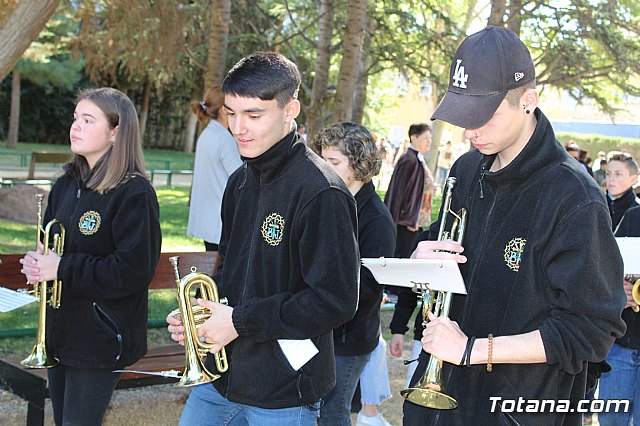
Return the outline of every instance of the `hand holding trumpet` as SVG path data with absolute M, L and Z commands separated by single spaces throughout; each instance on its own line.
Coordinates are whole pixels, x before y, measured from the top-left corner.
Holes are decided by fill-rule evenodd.
M 21 272 L 26 276 L 27 280 L 30 284 L 46 281 L 51 281 L 57 279 L 57 272 L 60 261 L 60 255 L 51 250 L 47 255 L 43 254 L 44 245 L 39 241 L 37 244 L 37 251 L 30 251 L 21 259 L 18 261 L 23 265 Z
M 197 333 L 198 337 L 208 343 L 214 346 L 210 348 L 209 352 L 213 354 L 218 353 L 224 346 L 237 338 L 238 334 L 232 322 L 232 316 L 233 308 L 219 303 L 203 299 L 191 299 L 192 305 L 198 305 L 209 310 L 212 314 L 205 322 L 198 326 Z M 184 329 L 181 318 L 179 313 L 172 312 L 167 316 L 166 320 L 169 325 L 168 330 L 171 334 L 171 339 L 184 346 Z

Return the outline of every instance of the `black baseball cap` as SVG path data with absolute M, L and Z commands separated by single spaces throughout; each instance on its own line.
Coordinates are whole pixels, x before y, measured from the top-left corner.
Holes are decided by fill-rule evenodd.
M 450 68 L 450 81 L 448 90 L 430 120 L 439 119 L 463 128 L 478 128 L 489 121 L 509 91 L 535 80 L 535 69 L 528 49 L 513 31 L 503 27 L 489 26 L 466 38 L 457 50 Z

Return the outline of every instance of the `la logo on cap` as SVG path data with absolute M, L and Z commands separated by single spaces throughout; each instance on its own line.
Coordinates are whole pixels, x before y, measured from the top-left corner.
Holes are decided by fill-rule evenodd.
M 452 85 L 456 87 L 463 88 L 467 88 L 466 83 L 468 79 L 468 74 L 465 74 L 465 68 L 461 64 L 463 60 L 459 59 L 456 62 L 456 67 L 452 79 L 453 80 Z

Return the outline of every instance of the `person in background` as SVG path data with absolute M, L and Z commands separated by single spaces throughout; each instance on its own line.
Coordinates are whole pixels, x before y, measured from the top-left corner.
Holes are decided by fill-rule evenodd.
M 459 46 L 451 63 L 449 88 L 432 117 L 464 128 L 464 135 L 476 149 L 461 156 L 452 167 L 449 175 L 457 179 L 449 209 L 456 213 L 463 207 L 469 212 L 462 244 L 451 240 L 437 241 L 441 220 L 449 231 L 454 219 L 441 211 L 438 219 L 423 236 L 412 256 L 417 259 L 449 259 L 458 263 L 468 294 L 453 294 L 449 315 L 435 317 L 431 311 L 422 338 L 423 350 L 411 385 L 423 376 L 430 355 L 442 361 L 442 389 L 458 402 L 457 409 L 439 410 L 420 406 L 408 400 L 403 404 L 405 425 L 580 425 L 583 417 L 577 406 L 585 396 L 588 364 L 603 361 L 616 338 L 624 335 L 624 324 L 620 317 L 626 298 L 621 283 L 623 270 L 622 259 L 612 232 L 606 202 L 594 180 L 558 143 L 550 122 L 538 107 L 539 94 L 535 87 L 535 69 L 529 50 L 511 29 L 490 26 L 467 37 Z M 567 410 L 529 409 L 528 401 L 566 401 Z M 511 410 L 510 405 L 524 399 L 526 408 Z
M 306 144 L 307 141 L 306 126 L 303 124 L 299 124 L 297 128 L 297 132 L 301 137 Z
M 607 189 L 606 196 L 612 223 L 612 230 L 615 231 L 624 214 L 629 208 L 640 205 L 640 200 L 636 195 L 633 188 L 638 182 L 638 165 L 631 155 L 623 152 L 614 151 L 609 153 L 607 164 L 606 177 L 606 185 Z
M 599 167 L 598 169 L 594 171 L 594 175 L 593 176 L 596 181 L 601 188 L 605 188 L 604 190 L 606 191 L 606 179 L 607 161 L 606 159 L 602 159 L 600 160 L 599 161 Z
M 342 179 L 356 201 L 358 214 L 358 244 L 361 258 L 393 257 L 395 239 L 395 225 L 387 208 L 377 194 L 371 179 L 379 173 L 382 161 L 373 136 L 365 127 L 351 122 L 344 122 L 328 126 L 320 130 L 311 143 L 311 148 L 325 160 Z M 325 399 L 325 404 L 321 409 L 318 424 L 322 426 L 351 426 L 350 407 L 360 376 L 372 353 L 379 344 L 380 334 L 380 308 L 383 290 L 367 267 L 360 267 L 360 285 L 358 309 L 353 319 L 333 330 L 334 350 L 336 357 L 336 385 Z M 383 419 L 379 414 L 368 418 L 361 412 L 358 416 L 358 423 L 365 425 L 384 425 Z
M 55 218 L 63 223 L 66 233 L 62 257 L 51 250 L 45 257 L 40 243 L 36 252 L 28 252 L 22 260 L 22 272 L 30 283 L 59 279 L 63 281 L 60 308 L 47 307 L 47 352 L 60 363 L 47 371 L 55 425 L 100 425 L 119 377 L 114 371 L 137 362 L 147 352 L 147 288 L 155 273 L 161 247 L 161 235 L 158 203 L 154 189 L 146 177 L 136 109 L 128 97 L 116 89 L 100 88 L 79 92 L 70 130 L 72 159 L 64 168 L 65 172 L 53 185 L 44 217 L 44 224 Z
M 448 174 L 448 172 L 455 159 L 452 144 L 450 140 L 446 142 L 444 149 L 441 149 L 438 159 L 437 166 L 436 180 L 438 188 L 443 188 L 445 180 Z
M 321 401 L 336 385 L 332 330 L 353 318 L 357 308 L 360 265 L 357 238 L 356 202 L 342 180 L 329 165 L 310 150 L 296 131 L 295 119 L 301 110 L 298 95 L 301 80 L 297 65 L 276 52 L 258 52 L 242 59 L 229 71 L 222 84 L 229 127 L 236 140 L 244 165 L 230 176 L 222 202 L 222 235 L 218 252 L 225 265 L 216 277 L 220 296 L 228 298 L 228 306 L 199 298 L 197 303 L 211 311 L 211 317 L 198 328 L 198 337 L 212 344 L 206 365 L 214 372 L 213 355 L 225 347 L 229 369 L 213 382 L 193 387 L 180 419 L 180 425 L 219 425 L 223 422 L 255 426 L 282 425 L 315 425 Z M 168 315 L 167 320 L 172 340 L 184 342 L 184 329 L 179 318 Z
M 394 258 L 408 258 L 415 247 L 420 228 L 428 226 L 431 222 L 431 212 L 433 195 L 435 190 L 433 177 L 427 166 L 423 154 L 427 152 L 431 144 L 431 127 L 426 124 L 412 124 L 409 129 L 409 138 L 410 144 L 404 155 L 400 158 L 395 166 L 384 201 L 385 205 L 389 208 L 397 228 L 397 237 Z
M 598 413 L 598 422 L 602 426 L 639 424 L 640 418 L 640 365 L 637 360 L 640 353 L 640 314 L 632 309 L 638 306 L 632 296 L 633 285 L 629 277 L 625 277 L 623 283 L 627 298 L 627 303 L 622 313 L 622 317 L 627 326 L 626 334 L 615 341 L 606 359 L 611 368 L 610 372 L 605 372 L 600 379 L 598 399 L 603 400 L 625 400 L 630 401 L 630 409 L 625 412 L 621 410 L 617 412 L 611 410 Z M 615 233 L 616 237 L 640 237 L 640 206 L 635 206 L 626 211 Z
M 600 169 L 601 161 L 604 160 L 606 161 L 606 153 L 603 151 L 599 151 L 597 157 L 594 161 L 592 169 L 594 173 L 598 170 Z
M 192 103 L 191 108 L 202 126 L 206 126 L 198 138 L 195 153 L 194 172 L 191 193 L 187 233 L 204 241 L 205 251 L 217 251 L 222 229 L 220 213 L 223 194 L 229 177 L 242 163 L 236 142 L 228 129 L 228 120 L 223 108 L 224 96 L 220 86 L 216 85 L 206 92 L 203 100 Z

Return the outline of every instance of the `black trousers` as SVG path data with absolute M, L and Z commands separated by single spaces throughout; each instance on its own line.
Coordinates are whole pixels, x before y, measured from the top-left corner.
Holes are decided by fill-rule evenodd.
M 203 240 L 204 242 L 205 247 L 205 251 L 218 251 L 218 249 L 219 245 L 217 244 L 211 243 Z
M 395 250 L 394 257 L 399 258 L 409 258 L 414 250 L 415 250 L 420 232 L 420 230 L 414 232 L 410 231 L 406 226 L 401 225 L 397 225 L 397 232 L 396 245 Z
M 55 424 L 59 426 L 98 426 L 102 424 L 103 418 L 120 375 L 119 373 L 113 373 L 111 369 L 85 369 L 58 365 L 48 370 L 49 387 Z

